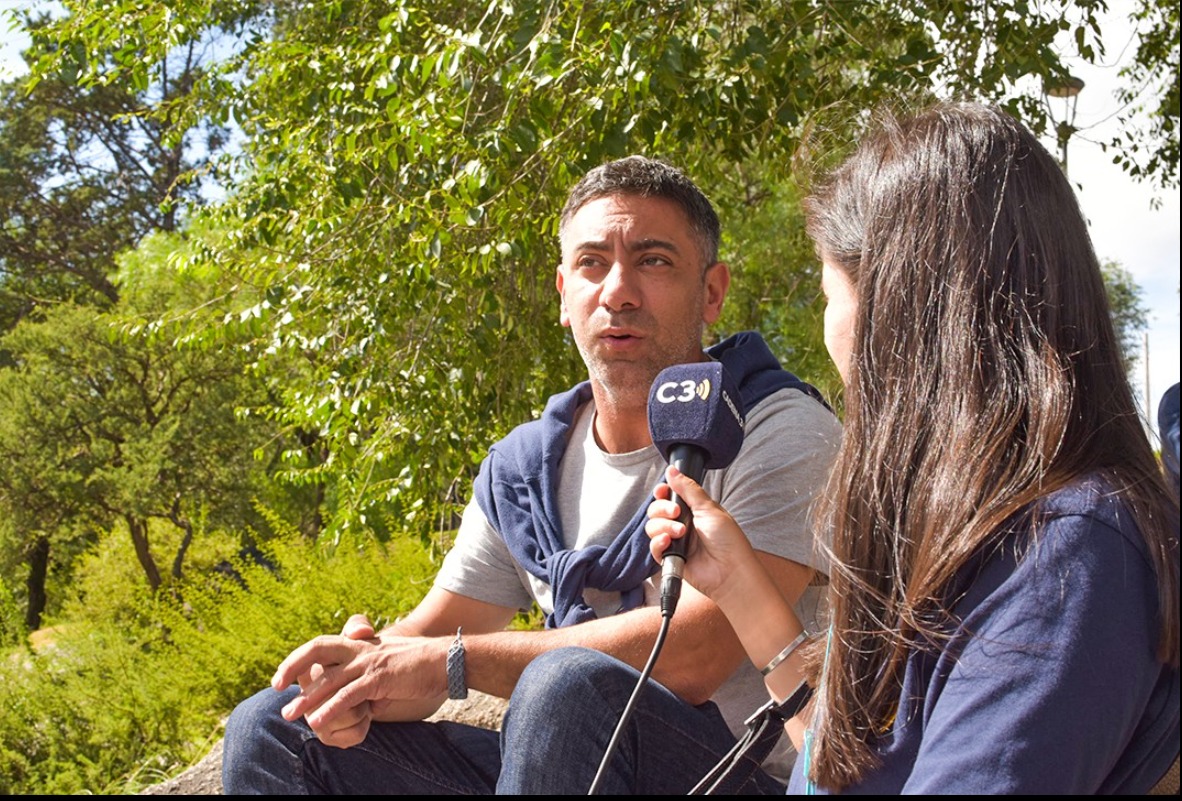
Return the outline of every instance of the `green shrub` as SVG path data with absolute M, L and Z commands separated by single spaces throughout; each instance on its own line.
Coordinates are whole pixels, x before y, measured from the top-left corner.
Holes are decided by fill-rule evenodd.
M 220 735 L 225 715 L 241 700 L 266 685 L 276 665 L 297 645 L 315 635 L 338 630 L 350 613 L 364 612 L 383 620 L 410 609 L 426 591 L 435 568 L 424 547 L 413 537 L 386 545 L 342 543 L 330 551 L 293 536 L 262 547 L 265 561 L 235 559 L 221 571 L 205 571 L 148 601 L 140 601 L 116 623 L 101 617 L 84 618 L 80 605 L 57 628 L 56 640 L 36 653 L 24 648 L 7 651 L 0 667 L 0 794 L 133 793 L 196 761 Z M 92 592 L 105 582 L 94 581 Z
M 21 610 L 12 592 L 2 577 L 0 577 L 0 648 L 7 648 L 20 644 L 25 639 L 26 631 Z

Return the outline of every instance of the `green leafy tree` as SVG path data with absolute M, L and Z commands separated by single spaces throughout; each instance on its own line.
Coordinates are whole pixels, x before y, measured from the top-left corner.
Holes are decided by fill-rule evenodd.
M 1148 310 L 1142 299 L 1142 291 L 1131 272 L 1118 261 L 1106 260 L 1101 263 L 1101 270 L 1104 280 L 1113 320 L 1126 368 L 1130 369 L 1137 363 L 1141 346 L 1141 335 L 1148 326 Z
M 789 365 L 821 354 L 815 309 L 806 298 L 817 269 L 799 243 L 798 166 L 840 156 L 868 107 L 919 102 L 935 92 L 999 101 L 1042 131 L 1048 122 L 1035 87 L 1064 76 L 1061 42 L 1088 60 L 1103 56 L 1098 2 L 1030 4 L 1024 0 L 893 4 L 814 1 L 690 3 L 437 2 L 428 6 L 361 0 L 312 4 L 118 1 L 101 4 L 65 2 L 69 15 L 53 26 L 34 74 L 70 75 L 82 86 L 135 82 L 175 49 L 230 14 L 261 11 L 223 61 L 206 70 L 185 115 L 237 123 L 245 134 L 241 155 L 219 167 L 234 183 L 225 201 L 209 211 L 231 235 L 209 256 L 235 272 L 260 298 L 226 325 L 252 328 L 259 371 L 279 369 L 272 418 L 306 445 L 286 451 L 287 476 L 331 487 L 330 524 L 336 530 L 360 521 L 386 531 L 448 526 L 487 442 L 539 411 L 546 397 L 583 373 L 556 319 L 553 295 L 557 215 L 566 189 L 593 164 L 635 151 L 668 158 L 687 169 L 716 199 L 733 232 L 725 256 L 737 265 L 734 302 L 717 336 L 739 327 L 768 328 Z
M 1123 127 L 1108 145 L 1114 150 L 1114 161 L 1132 175 L 1157 181 L 1164 186 L 1178 186 L 1180 92 L 1180 42 L 1179 5 L 1171 0 L 1141 0 L 1132 15 L 1139 31 L 1139 43 L 1132 62 L 1121 71 L 1126 83 L 1117 96 L 1126 105 L 1119 116 Z M 1136 125 L 1132 112 L 1145 112 L 1148 116 L 1148 126 Z
M 175 49 L 135 80 L 81 86 L 76 80 L 78 51 L 60 52 L 45 36 L 48 18 L 24 16 L 24 26 L 38 47 L 50 50 L 49 58 L 62 59 L 56 71 L 23 77 L 0 85 L 0 330 L 7 330 L 40 305 L 65 301 L 106 307 L 118 300 L 118 289 L 112 279 L 117 254 L 134 246 L 148 232 L 177 230 L 183 208 L 199 199 L 200 176 L 210 160 L 226 143 L 228 131 L 225 127 L 184 117 L 177 106 L 200 82 L 203 60 L 210 56 L 199 40 Z
M 800 220 L 801 187 L 795 182 L 779 180 L 768 173 L 776 167 L 762 166 L 736 171 L 734 179 L 714 189 L 722 210 L 725 245 L 733 272 L 742 277 L 732 283 L 719 328 L 728 332 L 752 327 L 760 330 L 789 369 L 817 386 L 831 402 L 840 403 L 842 383 L 822 341 L 824 302 L 820 292 L 820 262 Z
M 235 222 L 254 254 L 243 275 L 269 288 L 259 316 L 273 333 L 276 349 L 310 353 L 313 385 L 294 386 L 277 415 L 289 427 L 318 432 L 333 461 L 321 465 L 338 491 L 337 522 L 387 517 L 401 524 L 447 527 L 472 471 L 491 438 L 538 412 L 547 395 L 579 377 L 583 369 L 557 321 L 552 281 L 557 260 L 556 217 L 566 190 L 590 165 L 638 150 L 680 162 L 707 187 L 726 192 L 733 166 L 754 160 L 754 153 L 789 153 L 813 104 L 839 104 L 862 91 L 846 72 L 871 61 L 868 53 L 830 57 L 818 43 L 831 21 L 809 9 L 788 25 L 777 9 L 749 6 L 724 13 L 627 3 L 611 7 L 547 5 L 438 5 L 430 11 L 358 2 L 282 17 L 275 38 L 243 54 L 257 78 L 239 95 L 253 172 L 219 213 L 225 226 Z M 896 74 L 895 85 L 913 92 L 926 81 L 925 64 Z M 893 38 L 922 37 L 920 26 L 889 25 Z M 878 25 L 859 19 L 846 36 L 866 35 Z M 734 316 L 735 326 L 754 327 L 763 315 Z
M 10 548 L 20 549 L 30 567 L 28 625 L 37 626 L 44 604 L 49 551 L 76 548 L 79 539 L 118 529 L 130 537 L 148 585 L 155 591 L 169 575 L 181 578 L 186 553 L 200 526 L 247 522 L 260 468 L 252 458 L 252 444 L 262 442 L 267 426 L 256 418 L 240 419 L 235 410 L 251 402 L 252 384 L 245 378 L 241 351 L 196 347 L 188 332 L 196 319 L 189 314 L 181 324 L 167 321 L 179 311 L 201 306 L 201 315 L 216 314 L 215 275 L 171 270 L 162 254 L 176 248 L 174 239 L 159 235 L 124 260 L 120 302 L 110 311 L 67 304 L 51 307 L 41 321 L 25 320 L 0 341 L 16 364 L 0 371 L 0 500 L 8 517 Z M 165 566 L 150 537 L 152 520 L 167 522 L 183 534 Z
M 129 380 L 105 382 L 142 349 L 157 365 L 187 358 L 241 360 L 266 392 L 243 391 L 219 406 L 246 411 L 268 438 L 233 428 L 216 436 L 241 445 L 226 460 L 256 448 L 265 466 L 313 499 L 302 506 L 305 538 L 330 529 L 324 549 L 349 554 L 352 528 L 381 537 L 448 527 L 486 445 L 585 372 L 556 317 L 557 213 L 569 185 L 596 163 L 634 151 L 669 158 L 700 181 L 724 218 L 724 255 L 737 276 L 716 337 L 745 327 L 764 330 L 789 367 L 834 394 L 837 386 L 821 345 L 815 257 L 801 230 L 799 202 L 811 169 L 839 159 L 871 106 L 916 104 L 935 94 L 997 100 L 1042 132 L 1047 124 L 1040 98 L 1027 89 L 1064 76 L 1059 43 L 1088 60 L 1104 56 L 1099 3 L 1014 0 L 861 4 L 834 0 L 579 3 L 512 0 L 474 4 L 443 0 L 419 7 L 398 0 L 65 1 L 64 15 L 38 33 L 29 85 L 55 82 L 77 93 L 151 85 L 167 61 L 197 42 L 215 45 L 188 93 L 140 107 L 136 115 L 155 124 L 241 129 L 242 149 L 202 166 L 226 198 L 196 216 L 220 236 L 161 238 L 159 260 L 207 290 L 189 301 L 139 305 L 134 323 L 121 305 L 101 327 L 63 315 L 55 325 L 76 335 L 50 337 L 51 328 L 21 327 L 31 354 L 45 354 L 44 380 L 84 396 L 68 376 L 85 376 L 131 406 Z M 224 605 L 198 597 L 167 624 L 174 639 L 215 633 L 202 655 L 232 653 L 247 673 L 226 696 L 223 666 L 185 656 L 214 686 L 177 696 L 167 668 L 64 670 L 87 686 L 120 674 L 169 675 L 164 692 L 139 686 L 134 697 L 227 707 L 299 638 L 339 626 L 324 615 L 346 603 L 380 610 L 392 603 L 384 589 L 369 607 L 357 592 L 407 575 L 376 559 L 377 575 L 308 566 L 280 561 L 289 576 L 337 581 L 330 598 L 244 565 L 249 591 Z M 57 566 L 105 531 L 131 532 L 115 515 L 88 517 L 88 491 L 116 470 L 0 418 L 0 455 L 30 455 L 23 508 L 55 514 L 14 527 L 28 543 L 43 535 Z M 68 712 L 50 725 L 66 742 L 92 712 L 75 712 L 55 676 L 45 689 L 14 682 L 11 730 L 23 733 L 3 776 L 38 773 L 17 787 L 69 789 L 61 766 L 97 766 L 112 749 L 61 748 L 48 761 L 36 738 L 47 726 L 37 698 Z M 107 482 L 121 499 L 138 490 L 137 515 L 165 509 L 150 493 L 174 480 L 153 456 L 176 440 L 200 451 L 202 433 L 176 421 L 177 439 L 142 437 L 142 462 Z M 1116 153 L 1146 152 L 1165 143 L 1162 159 L 1141 172 L 1177 181 L 1165 127 L 1112 144 Z M 115 333 L 94 369 L 51 370 L 61 354 L 81 353 L 87 332 Z M 108 741 L 139 745 L 180 716 L 170 707 L 145 726 L 118 720 Z M 191 520 L 219 509 L 246 519 L 227 494 L 202 505 L 198 488 L 185 495 Z M 25 407 L 72 435 L 49 411 L 62 402 L 47 393 Z M 34 398 L 38 382 L 12 371 L 2 381 Z M 250 618 L 216 628 L 214 613 L 240 610 Z M 308 614 L 298 634 L 276 629 L 275 606 L 286 626 Z M 137 656 L 162 653 L 154 641 L 132 643 Z M 1153 75 L 1164 51 L 1147 50 L 1142 62 Z M 132 290 L 116 280 L 122 305 Z
M 4 579 L 0 576 L 0 648 L 7 649 L 20 643 L 25 633 L 24 622 L 15 594 L 11 591 Z

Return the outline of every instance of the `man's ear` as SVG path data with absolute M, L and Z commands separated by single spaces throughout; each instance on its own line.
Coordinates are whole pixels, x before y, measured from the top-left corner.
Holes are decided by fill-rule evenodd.
M 729 286 L 731 277 L 728 265 L 724 262 L 717 262 L 707 267 L 704 278 L 705 288 L 703 299 L 702 320 L 708 325 L 714 323 L 721 314 L 722 308 Z
M 569 327 L 570 323 L 569 315 L 565 304 L 564 285 L 564 276 L 561 263 L 556 269 L 556 288 L 560 298 L 560 324 L 565 327 Z

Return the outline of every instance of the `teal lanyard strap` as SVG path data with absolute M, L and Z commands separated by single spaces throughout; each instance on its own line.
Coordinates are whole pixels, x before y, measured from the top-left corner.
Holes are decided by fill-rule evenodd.
M 813 736 L 811 727 L 804 731 L 804 739 L 802 755 L 804 776 L 806 783 L 805 795 L 815 795 L 816 788 L 814 783 L 809 776 L 811 756 L 811 749 Z
M 803 773 L 806 783 L 805 795 L 816 795 L 816 786 L 811 777 L 811 757 L 813 737 L 813 730 L 811 726 L 805 730 L 803 746 L 801 756 L 803 763 Z M 831 624 L 828 629 L 826 647 L 821 678 L 816 696 L 818 699 L 817 703 L 823 703 L 825 678 L 828 667 L 832 640 L 833 628 Z M 814 711 L 813 719 L 816 720 L 816 712 Z

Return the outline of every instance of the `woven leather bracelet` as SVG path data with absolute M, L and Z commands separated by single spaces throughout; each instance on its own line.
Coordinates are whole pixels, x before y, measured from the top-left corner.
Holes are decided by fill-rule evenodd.
M 455 638 L 448 650 L 446 667 L 448 683 L 448 699 L 460 700 L 468 698 L 468 691 L 466 679 L 465 651 L 461 636 L 462 626 L 457 631 Z

